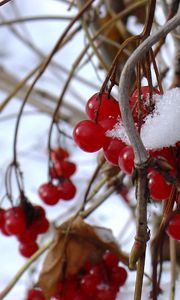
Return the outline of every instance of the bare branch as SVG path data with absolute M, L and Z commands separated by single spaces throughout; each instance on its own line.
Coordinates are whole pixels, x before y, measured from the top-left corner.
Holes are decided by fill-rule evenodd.
M 148 159 L 148 155 L 137 130 L 135 127 L 131 111 L 129 104 L 129 90 L 132 82 L 131 80 L 134 69 L 138 61 L 142 59 L 150 48 L 161 38 L 166 36 L 169 32 L 176 28 L 180 23 L 180 14 L 178 14 L 169 21 L 153 35 L 147 38 L 133 53 L 126 63 L 120 77 L 119 86 L 119 99 L 121 110 L 122 118 L 127 134 L 132 145 L 134 150 L 135 156 L 135 164 L 141 164 L 145 163 Z
M 12 0 L 0 0 L 0 6 L 2 6 L 7 3 L 11 1 Z

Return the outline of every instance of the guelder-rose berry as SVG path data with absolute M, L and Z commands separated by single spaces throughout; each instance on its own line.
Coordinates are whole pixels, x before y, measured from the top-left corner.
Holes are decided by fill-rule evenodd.
M 76 125 L 73 132 L 73 136 L 74 140 L 79 147 L 84 151 L 89 152 L 95 152 L 101 149 L 106 140 L 105 131 L 100 125 L 90 120 L 83 120 Z
M 4 219 L 5 211 L 5 210 L 0 208 L 0 229 L 4 227 L 5 217 Z
M 152 111 L 153 107 L 151 107 L 150 98 L 150 90 L 148 86 L 144 86 L 142 87 L 141 88 L 141 93 L 140 108 L 142 115 L 142 119 L 143 119 Z M 134 121 L 137 122 L 139 118 L 139 114 L 138 95 L 138 90 L 136 89 L 130 98 L 130 105 L 132 110 Z M 153 97 L 154 95 L 158 95 L 161 93 L 155 88 L 153 88 Z M 151 99 L 151 101 L 154 105 L 153 100 L 153 99 Z
M 103 94 L 96 93 L 89 99 L 86 105 L 86 112 L 89 118 L 94 121 L 100 122 L 100 121 L 109 117 L 113 117 L 113 118 L 117 119 L 118 116 L 120 116 L 120 111 L 118 102 L 111 96 L 108 99 L 108 94 L 106 93 L 101 93 Z
M 119 139 L 115 138 L 110 138 L 112 139 L 107 140 L 103 147 L 104 155 L 107 161 L 112 164 L 114 165 L 118 165 L 118 158 L 122 149 L 126 146 L 125 145 L 123 141 Z
M 115 266 L 111 271 L 111 277 L 112 283 L 118 286 L 122 286 L 124 285 L 127 278 L 127 272 L 125 268 L 119 266 Z
M 85 274 L 81 280 L 80 285 L 81 290 L 87 295 L 93 295 L 96 291 L 97 286 L 99 282 L 98 278 L 95 276 L 90 274 L 86 274 L 86 276 Z
M 46 298 L 44 296 L 42 291 L 40 290 L 42 289 L 37 288 L 33 288 L 29 290 L 27 294 L 26 300 L 46 300 Z
M 108 250 L 107 250 L 103 256 L 103 260 L 105 264 L 108 268 L 112 268 L 118 265 L 119 260 L 117 255 L 114 253 Z
M 99 122 L 98 122 L 104 129 L 107 134 L 108 129 L 109 130 L 112 130 L 115 125 L 116 125 L 117 121 L 118 120 L 112 117 L 110 117 L 105 119 L 104 119 Z
M 26 229 L 26 221 L 24 212 L 22 207 L 20 206 L 16 206 L 18 207 L 13 207 L 7 210 L 6 211 L 4 217 L 5 221 L 4 226 L 7 232 L 11 235 L 18 235 L 24 233 Z
M 24 233 L 17 236 L 17 238 L 19 242 L 24 244 L 27 243 L 31 243 L 36 241 L 37 236 L 37 232 L 34 230 L 36 229 L 34 229 L 30 227 L 29 229 L 28 227 Z
M 53 149 L 52 149 L 50 153 L 50 156 L 53 161 L 57 161 L 62 160 L 69 157 L 69 152 L 65 149 L 61 147 Z
M 58 190 L 59 190 L 61 194 L 61 198 L 64 200 L 69 200 L 73 199 L 76 193 L 76 187 L 70 180 L 66 180 L 64 181 L 58 186 Z
M 132 147 L 131 146 L 127 146 L 123 148 L 120 152 L 118 159 L 118 164 L 121 170 L 130 175 L 131 175 L 134 168 L 134 152 Z
M 50 205 L 55 205 L 59 201 L 61 197 L 61 193 L 57 187 L 58 186 L 56 186 L 49 182 L 50 183 L 45 183 L 40 186 L 38 190 L 39 196 L 44 203 Z
M 149 182 L 148 184 L 149 188 L 150 194 L 153 199 L 158 201 L 162 200 L 166 200 L 170 195 L 172 188 L 172 184 L 167 183 L 163 175 L 158 172 L 154 170 L 153 170 L 148 174 Z
M 21 243 L 19 246 L 19 251 L 21 254 L 23 256 L 27 258 L 31 257 L 39 248 L 37 243 L 36 242 L 32 242 L 30 243 Z
M 180 240 L 180 214 L 175 214 L 171 219 L 166 230 L 167 234 L 176 240 Z
M 68 178 L 74 174 L 76 170 L 76 164 L 75 164 L 72 162 L 64 160 L 60 161 L 55 162 L 53 167 L 51 168 L 50 173 L 51 177 L 54 178 L 58 176 L 60 177 L 62 176 Z
M 97 291 L 95 299 L 98 300 L 115 300 L 116 298 L 116 292 L 115 290 L 110 288 L 106 288 L 106 289 L 99 290 Z

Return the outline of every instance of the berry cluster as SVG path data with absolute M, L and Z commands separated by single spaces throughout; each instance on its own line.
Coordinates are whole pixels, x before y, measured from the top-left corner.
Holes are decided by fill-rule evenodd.
M 106 93 L 99 94 L 97 93 L 91 97 L 88 101 L 86 107 L 86 112 L 90 120 L 84 120 L 78 123 L 74 129 L 73 134 L 74 139 L 78 146 L 83 150 L 87 152 L 95 152 L 99 150 L 103 147 L 104 151 L 108 153 L 112 151 L 108 149 L 110 143 L 112 139 L 108 138 L 106 135 L 106 131 L 112 129 L 116 123 L 118 116 L 120 119 L 120 111 L 118 103 L 112 96 L 108 96 L 108 94 Z M 118 148 L 115 146 L 111 145 L 110 148 Z M 117 140 L 116 140 L 116 143 L 122 143 Z
M 122 267 L 118 266 L 119 261 L 117 255 L 110 251 L 106 251 L 102 258 L 102 260 L 97 263 L 93 265 L 88 261 L 85 265 L 83 269 L 75 276 L 68 278 L 58 283 L 57 290 L 53 296 L 53 300 L 90 300 L 94 299 L 99 300 L 115 300 L 117 292 L 118 292 L 120 287 L 124 285 L 127 278 L 127 271 Z M 44 300 L 43 295 L 41 290 L 35 288 L 28 291 L 28 296 L 26 300 Z
M 116 138 L 112 138 L 107 136 L 107 131 L 112 129 L 117 122 L 121 120 L 121 115 L 119 105 L 117 101 L 111 96 L 110 96 L 105 92 L 101 94 L 97 93 L 92 96 L 88 101 L 86 105 L 86 113 L 90 120 L 84 120 L 78 123 L 74 129 L 73 134 L 74 139 L 77 145 L 83 150 L 87 152 L 96 152 L 102 148 L 105 156 L 106 160 L 112 164 L 118 166 L 129 174 L 131 174 L 133 169 L 133 165 L 131 161 L 134 159 L 134 155 L 132 149 L 125 144 L 122 140 Z M 154 108 L 153 101 L 150 97 L 150 91 L 148 86 L 144 86 L 141 90 L 141 98 L 139 104 L 138 97 L 138 92 L 136 89 L 130 98 L 130 104 L 132 111 L 133 117 L 136 124 L 140 118 L 142 122 L 145 118 L 152 110 Z M 154 88 L 153 93 L 155 94 L 159 94 L 158 90 Z M 139 111 L 141 112 L 139 115 Z
M 0 228 L 2 233 L 7 236 L 12 236 L 13 234 L 17 238 L 20 243 L 19 248 L 20 253 L 25 257 L 29 257 L 33 254 L 38 250 L 38 245 L 36 241 L 39 234 L 43 234 L 47 231 L 49 227 L 49 223 L 46 217 L 45 211 L 42 207 L 37 205 L 33 206 L 32 204 L 28 203 L 25 207 L 21 205 L 22 206 L 16 206 L 5 210 L 3 209 L 0 210 Z
M 111 130 L 117 122 L 117 120 L 121 120 L 121 115 L 118 103 L 113 97 L 105 93 L 99 94 L 97 93 L 89 99 L 86 105 L 86 112 L 90 120 L 84 120 L 78 123 L 74 129 L 73 136 L 76 143 L 83 150 L 89 152 L 94 152 L 99 150 L 102 148 L 106 159 L 110 164 L 117 165 L 124 172 L 129 175 L 131 175 L 134 169 L 134 155 L 133 148 L 127 145 L 120 139 L 108 137 L 106 134 L 108 130 Z M 138 90 L 135 90 L 129 100 L 132 111 L 133 118 L 135 123 L 142 123 L 147 115 L 154 109 L 154 103 L 153 96 L 161 93 L 158 90 L 154 88 L 152 98 L 148 86 L 143 86 L 141 89 L 141 98 L 138 97 Z M 148 175 L 150 196 L 157 201 L 167 199 L 170 195 L 172 188 L 172 186 L 158 170 L 150 169 Z M 172 169 L 174 168 L 174 160 L 171 148 L 163 148 L 162 150 L 156 151 L 150 151 L 150 155 L 153 157 L 160 157 L 168 162 Z
M 63 148 L 55 148 L 57 149 L 53 149 L 50 153 L 50 162 L 51 162 L 49 171 L 51 180 L 48 182 L 41 185 L 38 190 L 39 195 L 41 199 L 45 204 L 50 205 L 54 205 L 58 203 L 60 199 L 67 201 L 73 199 L 76 193 L 76 188 L 75 186 L 70 179 L 71 176 L 75 173 L 76 169 L 76 164 L 68 160 L 69 154 L 67 150 Z

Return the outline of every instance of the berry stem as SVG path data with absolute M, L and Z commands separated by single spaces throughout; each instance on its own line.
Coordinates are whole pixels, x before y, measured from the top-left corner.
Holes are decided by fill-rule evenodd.
M 171 237 L 169 238 L 170 248 L 170 253 L 171 269 L 171 281 L 170 296 L 170 300 L 174 300 L 175 298 L 176 281 L 176 247 L 175 240 Z

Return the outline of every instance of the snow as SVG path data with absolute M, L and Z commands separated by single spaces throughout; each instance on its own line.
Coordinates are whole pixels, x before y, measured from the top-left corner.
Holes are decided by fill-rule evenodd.
M 156 103 L 154 112 L 150 115 L 148 115 L 143 126 L 141 130 L 141 137 L 144 144 L 147 149 L 157 149 L 165 147 L 174 146 L 176 142 L 180 141 L 180 88 L 175 88 L 165 92 L 162 96 L 159 95 L 155 96 L 155 103 Z
M 160 149 L 164 147 L 174 146 L 180 139 L 180 88 L 175 88 L 166 91 L 163 95 L 155 95 L 154 98 L 155 103 L 155 107 L 152 113 L 147 116 L 141 129 L 140 135 L 146 149 Z M 116 137 L 123 140 L 127 144 L 129 144 L 129 140 L 122 122 L 123 121 L 119 120 L 112 130 L 107 131 L 107 136 Z

